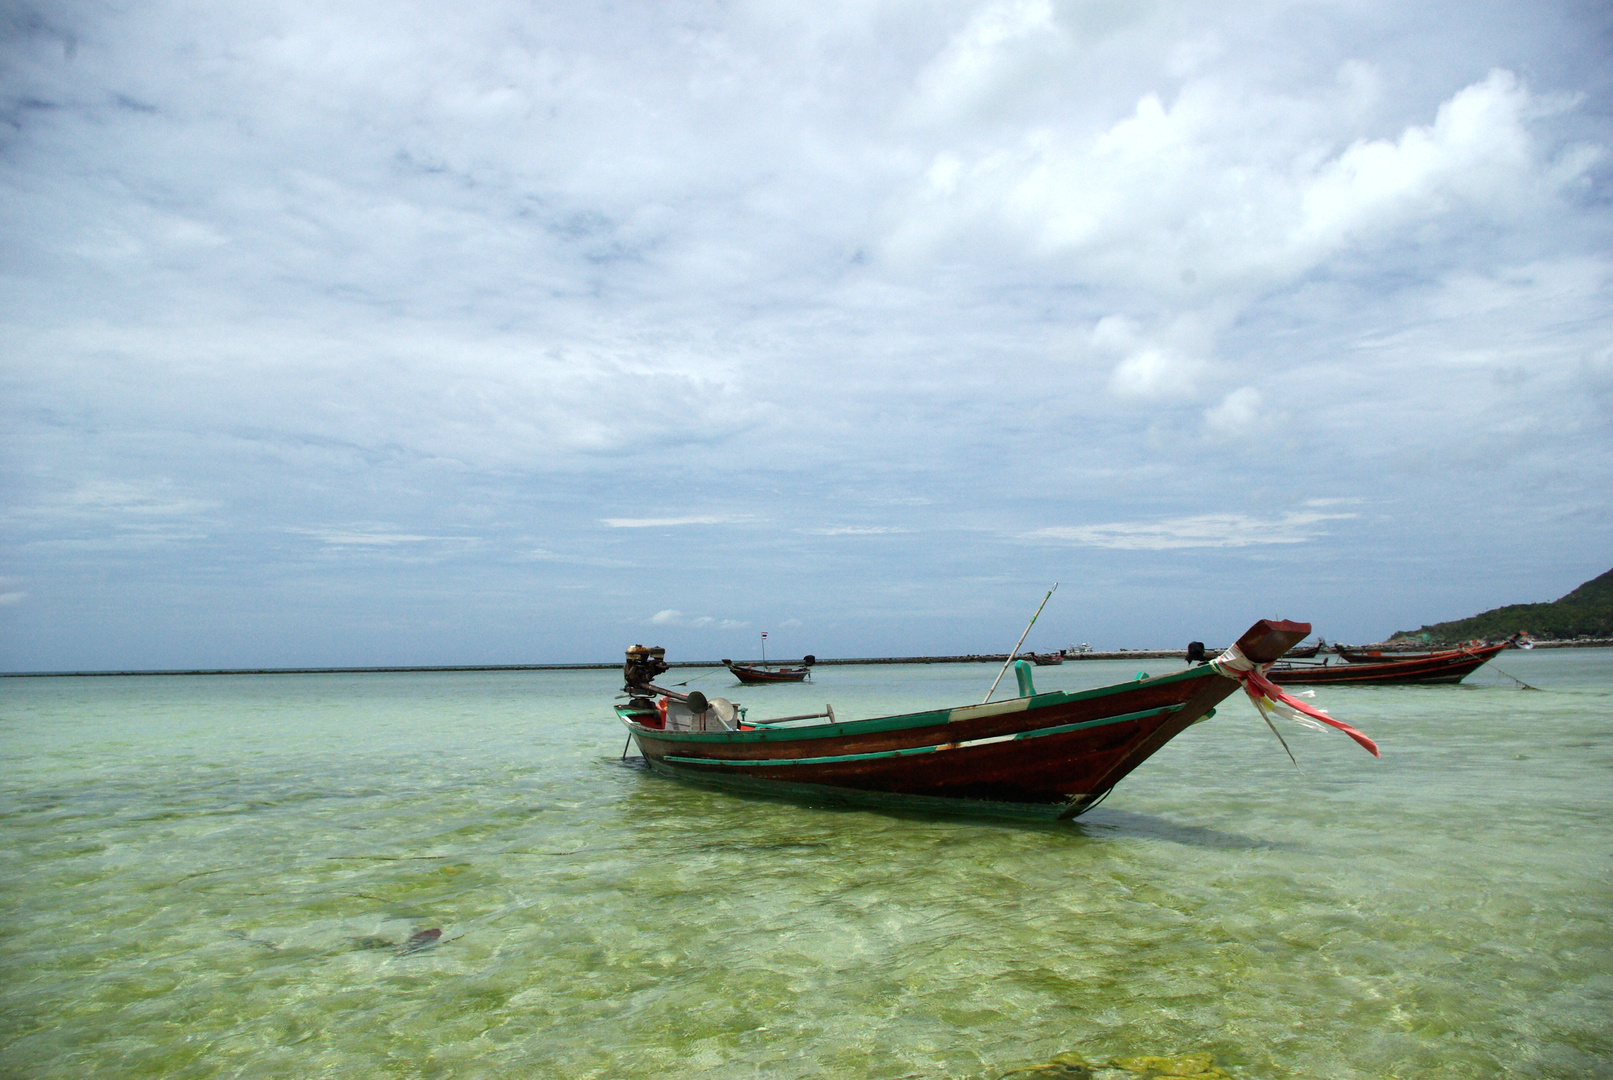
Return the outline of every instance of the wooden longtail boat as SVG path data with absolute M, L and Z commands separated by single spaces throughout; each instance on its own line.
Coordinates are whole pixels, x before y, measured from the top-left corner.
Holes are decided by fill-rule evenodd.
M 1025 659 L 1029 660 L 1036 666 L 1054 666 L 1063 664 L 1063 653 L 1031 653 L 1025 654 Z
M 1384 660 L 1375 663 L 1353 662 L 1335 665 L 1276 665 L 1266 673 L 1267 678 L 1280 685 L 1361 684 L 1422 684 L 1457 683 L 1508 646 L 1503 644 L 1428 653 L 1404 659 Z
M 1164 675 L 1080 692 L 1051 692 L 955 708 L 849 721 L 837 720 L 831 707 L 823 713 L 748 722 L 742 707 L 695 692 L 683 695 L 655 686 L 651 680 L 666 669 L 663 649 L 633 646 L 624 669 L 628 701 L 614 708 L 654 772 L 697 783 L 805 798 L 980 815 L 1058 819 L 1074 818 L 1106 795 L 1120 780 L 1187 727 L 1211 716 L 1216 705 L 1247 683 L 1252 698 L 1257 674 L 1310 632 L 1308 623 L 1262 621 L 1216 661 Z M 1369 739 L 1344 728 L 1375 753 Z M 1019 671 L 1028 685 L 1030 664 Z
M 1318 643 L 1310 646 L 1296 646 L 1283 655 L 1285 659 L 1299 658 L 1304 659 L 1314 658 L 1322 647 L 1323 643 L 1319 641 Z
M 1464 649 L 1486 647 L 1477 643 L 1470 643 L 1453 649 L 1449 647 L 1443 648 L 1412 647 L 1402 648 L 1391 647 L 1385 648 L 1353 647 L 1338 645 L 1333 650 L 1346 661 L 1353 664 L 1368 663 L 1373 664 L 1385 662 L 1424 659 Z M 1508 639 L 1503 645 L 1512 643 L 1513 639 Z
M 816 658 L 809 654 L 803 660 L 801 666 L 793 667 L 738 663 L 727 659 L 721 661 L 741 682 L 750 685 L 786 682 L 802 682 L 809 678 L 811 668 Z

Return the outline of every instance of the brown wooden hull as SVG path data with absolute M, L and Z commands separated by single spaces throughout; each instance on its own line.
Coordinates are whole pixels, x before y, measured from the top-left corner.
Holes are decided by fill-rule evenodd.
M 1423 659 L 1439 656 L 1455 650 L 1447 649 L 1367 649 L 1336 646 L 1334 652 L 1344 660 L 1352 664 L 1394 662 Z
M 1504 644 L 1461 650 L 1453 650 L 1407 659 L 1365 663 L 1355 662 L 1331 666 L 1274 667 L 1266 674 L 1269 679 L 1281 685 L 1312 685 L 1333 684 L 1372 685 L 1457 683 L 1505 648 Z
M 733 663 L 727 663 L 727 667 L 741 682 L 750 685 L 804 681 L 809 673 L 809 668 L 769 668 Z
M 1295 647 L 1284 654 L 1284 658 L 1299 658 L 1306 659 L 1315 657 L 1320 649 L 1320 645 L 1313 645 L 1306 647 Z

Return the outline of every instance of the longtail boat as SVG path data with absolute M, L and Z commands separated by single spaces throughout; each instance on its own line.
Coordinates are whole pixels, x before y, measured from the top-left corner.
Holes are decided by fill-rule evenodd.
M 1443 655 L 1456 650 L 1486 647 L 1489 643 L 1472 642 L 1456 647 L 1431 648 L 1422 646 L 1355 647 L 1339 645 L 1334 646 L 1334 651 L 1347 662 L 1354 664 L 1366 663 L 1370 664 L 1428 658 Z M 1514 639 L 1509 639 L 1502 645 L 1511 644 Z
M 721 661 L 741 682 L 750 685 L 786 682 L 801 682 L 809 679 L 811 666 L 815 663 L 815 658 L 811 653 L 802 659 L 800 667 L 795 667 L 740 663 L 727 659 Z
M 1300 658 L 1305 659 L 1314 658 L 1325 643 L 1319 640 L 1318 643 L 1308 646 L 1301 646 L 1297 645 L 1284 654 L 1284 659 Z
M 1214 714 L 1215 707 L 1242 687 L 1268 720 L 1272 713 L 1341 729 L 1376 755 L 1378 750 L 1366 736 L 1287 695 L 1264 678 L 1265 669 L 1311 630 L 1306 623 L 1262 620 L 1215 660 L 1165 675 L 1077 692 L 1035 693 L 1028 661 L 1015 664 L 1021 696 L 973 705 L 856 720 L 837 719 L 833 711 L 751 720 L 743 706 L 695 691 L 684 695 L 656 686 L 652 680 L 667 669 L 662 648 L 636 645 L 628 650 L 624 670 L 626 702 L 614 709 L 652 771 L 689 782 L 807 799 L 978 815 L 1056 819 L 1073 818 L 1100 801 L 1118 782 L 1182 731 Z
M 1403 659 L 1385 659 L 1375 663 L 1353 662 L 1335 665 L 1322 664 L 1298 665 L 1284 664 L 1273 667 L 1267 674 L 1270 681 L 1283 685 L 1349 684 L 1354 685 L 1428 684 L 1457 683 L 1509 646 L 1503 644 L 1457 649 L 1416 655 Z

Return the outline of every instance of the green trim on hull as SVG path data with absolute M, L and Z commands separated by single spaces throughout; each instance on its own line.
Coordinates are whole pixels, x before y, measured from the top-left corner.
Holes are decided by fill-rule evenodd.
M 814 724 L 791 728 L 761 728 L 737 731 L 693 732 L 652 729 L 654 737 L 667 741 L 695 743 L 739 743 L 822 738 L 827 730 L 842 736 L 880 733 L 1004 714 L 1035 711 L 1068 703 L 1089 701 L 1132 691 L 1144 686 L 1167 684 L 1188 679 L 1206 678 L 1218 675 L 1208 664 L 1160 676 L 1076 692 L 1053 691 L 1026 698 L 1008 699 L 987 704 L 894 715 L 828 724 Z M 629 705 L 615 705 L 614 710 L 625 721 Z

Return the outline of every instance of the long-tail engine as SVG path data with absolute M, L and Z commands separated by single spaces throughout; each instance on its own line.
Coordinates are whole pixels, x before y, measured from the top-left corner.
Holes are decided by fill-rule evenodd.
M 635 644 L 626 650 L 626 660 L 623 668 L 625 684 L 624 689 L 631 695 L 653 695 L 652 683 L 655 678 L 670 669 L 665 660 L 665 648 Z

